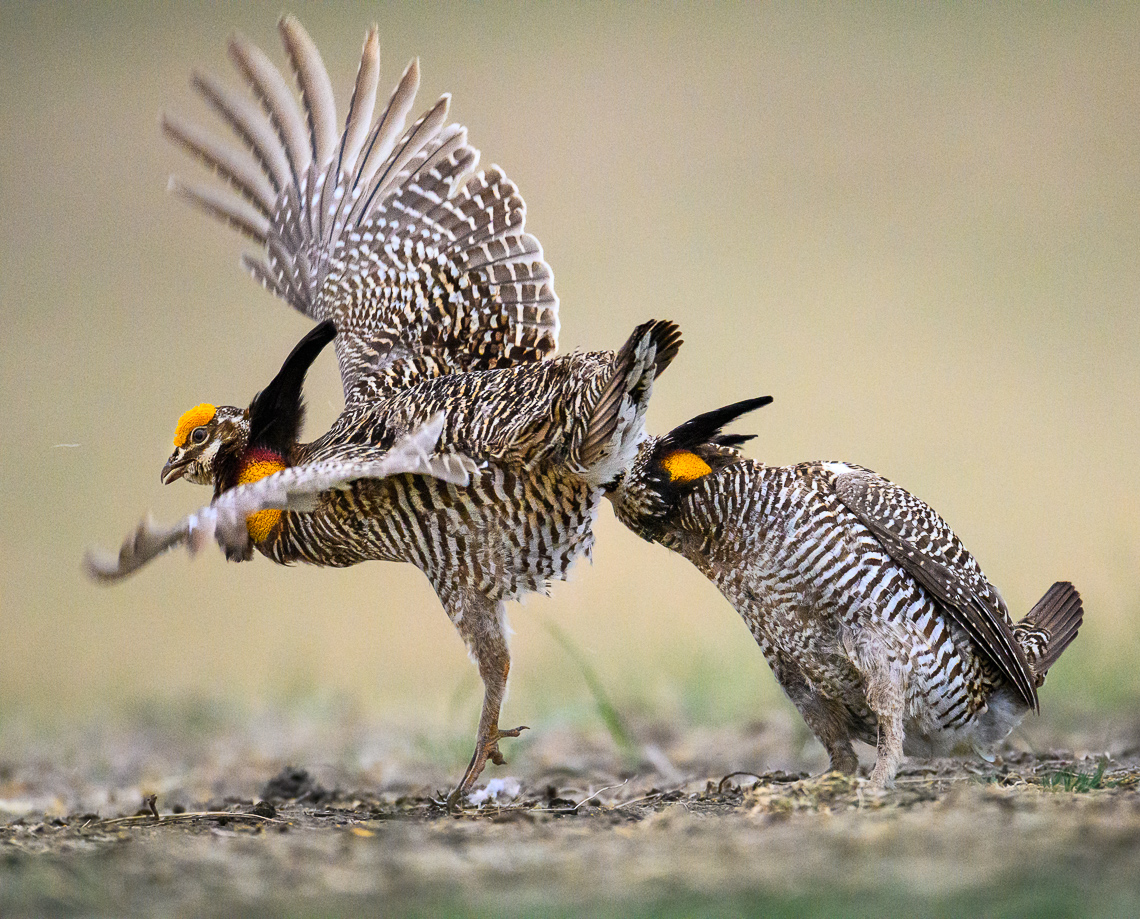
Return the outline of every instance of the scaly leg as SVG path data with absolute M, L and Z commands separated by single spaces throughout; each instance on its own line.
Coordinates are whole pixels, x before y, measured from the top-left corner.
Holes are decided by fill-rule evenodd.
M 459 783 L 449 796 L 448 805 L 453 808 L 459 804 L 482 772 L 488 760 L 497 765 L 506 763 L 497 743 L 504 737 L 517 737 L 527 726 L 502 731 L 498 726 L 500 708 L 505 695 L 510 666 L 504 617 L 504 605 L 474 591 L 460 590 L 452 593 L 443 600 L 448 614 L 458 629 L 478 667 L 485 691 L 475 748 L 471 761 Z

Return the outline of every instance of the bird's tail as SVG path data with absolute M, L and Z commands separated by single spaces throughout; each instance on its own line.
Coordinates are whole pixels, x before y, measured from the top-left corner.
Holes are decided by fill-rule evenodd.
M 614 357 L 609 374 L 597 395 L 591 402 L 581 434 L 571 449 L 586 480 L 602 486 L 613 481 L 626 471 L 635 458 L 638 445 L 644 438 L 644 418 L 654 379 L 672 362 L 682 343 L 680 329 L 675 323 L 665 320 L 652 320 L 639 326 Z
M 1070 582 L 1056 582 L 1014 628 L 1014 636 L 1024 650 L 1039 687 L 1043 684 L 1047 671 L 1076 637 L 1083 620 L 1083 608 L 1080 595 Z

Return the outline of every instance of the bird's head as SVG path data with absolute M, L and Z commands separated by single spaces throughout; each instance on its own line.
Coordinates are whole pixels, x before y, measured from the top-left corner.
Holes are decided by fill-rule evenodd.
M 219 406 L 203 403 L 183 414 L 177 424 L 174 437 L 174 451 L 162 469 L 161 482 L 168 484 L 181 478 L 197 484 L 213 485 L 217 483 L 222 465 L 242 455 L 248 442 L 250 426 L 248 410 L 229 406 Z
M 307 370 L 321 351 L 336 335 L 335 325 L 327 319 L 310 331 L 294 348 L 273 380 L 255 396 L 247 409 L 203 403 L 183 414 L 176 425 L 173 452 L 162 470 L 161 479 L 164 485 L 181 478 L 194 483 L 214 486 L 216 494 L 248 479 L 242 479 L 242 465 L 250 452 L 269 451 L 284 466 L 297 439 L 304 417 L 302 390 Z
M 740 460 L 739 446 L 750 439 L 752 435 L 727 435 L 721 433 L 722 427 L 744 414 L 771 402 L 771 398 L 767 396 L 735 403 L 696 417 L 663 436 L 647 438 L 639 447 L 638 454 L 626 473 L 607 494 L 620 521 L 642 538 L 652 542 L 658 541 L 667 530 L 668 519 L 677 502 L 708 476 Z
M 646 541 L 655 542 L 676 498 L 675 490 L 666 471 L 660 463 L 660 446 L 665 437 L 650 436 L 641 443 L 634 461 L 629 468 L 606 493 L 612 504 L 616 515 L 623 524 Z

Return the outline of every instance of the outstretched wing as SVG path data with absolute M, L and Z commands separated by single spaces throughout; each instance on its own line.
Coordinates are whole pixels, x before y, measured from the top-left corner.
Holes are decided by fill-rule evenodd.
M 905 570 L 943 606 L 1030 707 L 1038 709 L 1036 682 L 1024 653 L 1013 634 L 1013 627 L 1005 602 L 983 574 L 976 561 L 941 517 L 927 504 L 891 482 L 868 471 L 844 466 L 837 474 L 834 489 L 840 500 L 869 528 L 891 558 Z
M 559 323 L 553 276 L 537 240 L 525 231 L 525 205 L 514 184 L 496 166 L 474 175 L 480 152 L 468 144 L 465 127 L 447 123 L 449 96 L 444 96 L 405 132 L 404 126 L 419 84 L 418 62 L 410 63 L 381 115 L 373 122 L 379 73 L 378 30 L 369 30 L 343 131 L 339 135 L 330 79 L 317 49 L 296 18 L 287 14 L 278 26 L 302 95 L 300 106 L 281 73 L 263 52 L 240 37 L 231 39 L 229 53 L 252 93 L 254 100 L 196 72 L 192 85 L 236 134 L 241 147 L 223 142 L 197 126 L 166 112 L 162 130 L 222 178 L 230 190 L 172 179 L 170 188 L 264 247 L 260 254 L 243 256 L 243 263 L 263 285 L 316 322 L 331 318 L 338 330 L 337 352 L 347 401 L 382 397 L 422 379 L 449 373 L 489 369 L 544 359 L 556 352 Z
M 248 544 L 247 516 L 263 510 L 277 509 L 304 512 L 314 510 L 320 493 L 347 486 L 358 479 L 387 477 L 407 473 L 425 475 L 466 486 L 477 465 L 461 453 L 433 454 L 443 427 L 442 412 L 395 443 L 377 460 L 330 460 L 291 467 L 253 483 L 228 490 L 210 504 L 169 527 L 157 526 L 148 516 L 124 542 L 117 556 L 89 550 L 84 557 L 84 569 L 93 580 L 110 583 L 125 577 L 169 549 L 185 544 L 193 556 L 213 539 L 229 551 L 243 551 Z

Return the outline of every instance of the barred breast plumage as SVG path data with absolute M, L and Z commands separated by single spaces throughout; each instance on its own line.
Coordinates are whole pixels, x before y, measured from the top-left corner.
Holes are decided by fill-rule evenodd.
M 776 677 L 830 755 L 832 768 L 852 772 L 857 764 L 851 739 L 877 744 L 879 755 L 872 778 L 878 785 L 891 782 L 903 753 L 928 756 L 988 747 L 1005 736 L 1037 702 L 1036 691 L 1051 664 L 1075 636 L 1083 616 L 1079 596 L 1069 583 L 1056 583 L 1020 624 L 1012 624 L 1005 603 L 952 530 L 929 506 L 887 480 L 859 466 L 837 462 L 812 462 L 777 468 L 741 458 L 735 448 L 746 438 L 720 435 L 722 425 L 766 400 L 751 400 L 695 418 L 665 437 L 647 441 L 628 477 L 611 494 L 619 518 L 639 534 L 684 555 L 715 584 L 746 621 Z M 677 455 L 690 455 L 701 464 L 700 475 L 677 477 Z
M 443 422 L 437 449 L 467 455 L 480 466 L 466 487 L 420 476 L 357 482 L 349 491 L 327 493 L 312 513 L 285 516 L 282 528 L 257 548 L 277 561 L 344 566 L 371 559 L 408 561 L 423 569 L 442 596 L 465 584 L 496 600 L 515 598 L 528 591 L 544 591 L 593 545 L 592 525 L 605 487 L 633 460 L 647 391 L 641 392 L 639 405 L 606 401 L 607 386 L 617 381 L 623 393 L 637 390 L 668 364 L 679 342 L 674 325 L 651 322 L 637 329 L 623 351 L 582 353 L 504 370 L 442 376 L 403 390 L 388 400 L 345 411 L 325 436 L 298 449 L 299 463 L 369 456 L 382 450 L 437 413 Z M 590 448 L 594 430 L 616 422 L 613 450 Z

